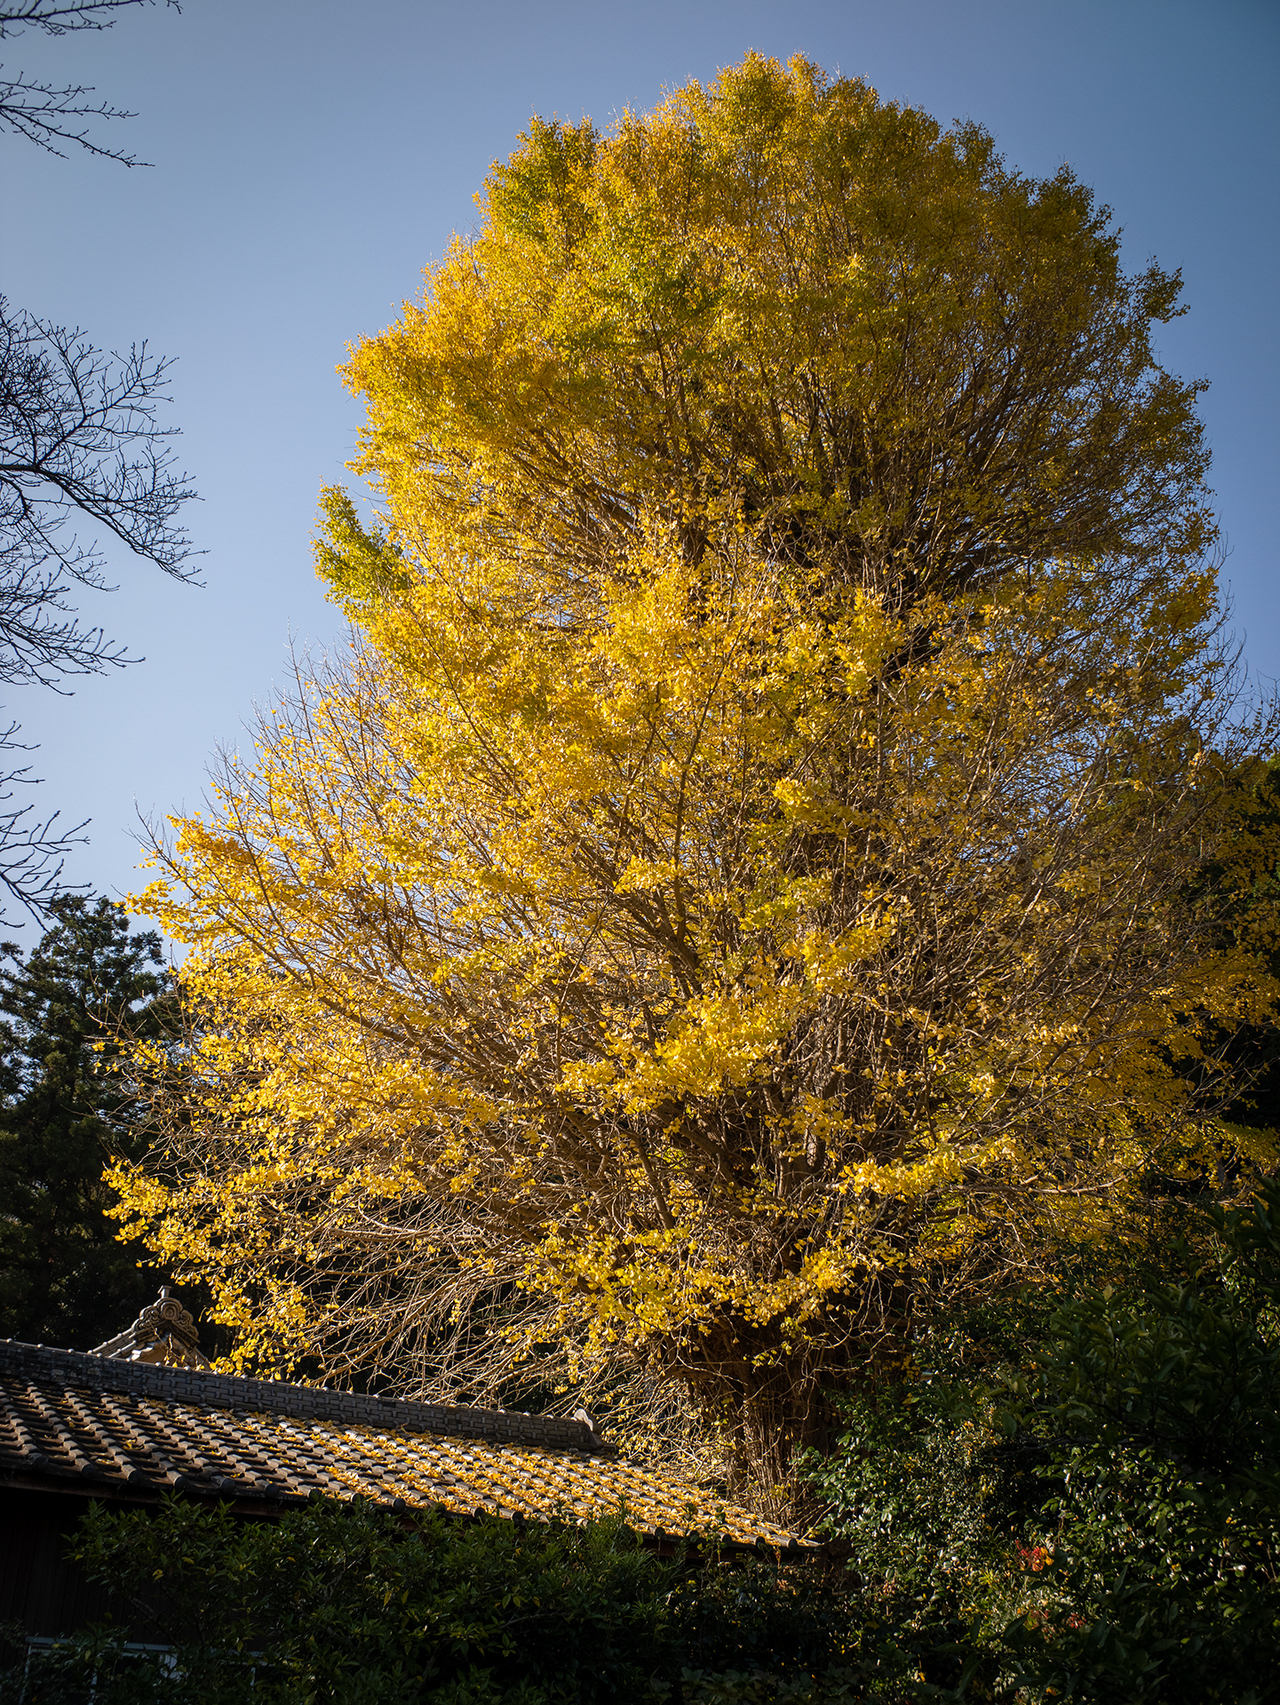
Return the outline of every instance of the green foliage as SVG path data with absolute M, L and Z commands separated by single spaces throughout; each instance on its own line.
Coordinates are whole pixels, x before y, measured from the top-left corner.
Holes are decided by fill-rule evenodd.
M 0 1626 L 0 1651 L 23 1654 L 0 1671 L 0 1705 L 108 1705 L 163 1705 L 174 1698 L 170 1669 L 162 1653 L 130 1650 L 123 1637 L 108 1628 L 25 1651 L 22 1628 L 12 1624 Z
M 1058 1312 L 1041 1362 L 1018 1383 L 1027 1407 L 1003 1418 L 1044 1453 L 1037 1471 L 1053 1492 L 1043 1510 L 1055 1520 L 1055 1596 L 1071 1612 L 1032 1666 L 1042 1682 L 1066 1694 L 1108 1700 L 1256 1701 L 1280 1695 L 1280 1344 L 1276 1331 L 1280 1273 L 1280 1185 L 1270 1184 L 1248 1211 L 1215 1215 L 1220 1258 L 1208 1269 L 1140 1295 L 1103 1289 Z
M 999 1679 L 1003 1628 L 1022 1608 L 1022 1570 L 996 1494 L 995 1441 L 980 1407 L 947 1381 L 922 1381 L 914 1387 L 843 1403 L 847 1429 L 830 1459 L 808 1458 L 809 1477 L 830 1502 L 829 1527 L 848 1551 L 850 1568 L 863 1593 L 863 1650 L 876 1653 L 884 1678 L 910 1692 L 962 1690 L 975 1680 L 990 1684 Z
M 1247 766 L 1237 786 L 1237 827 L 1223 857 L 1207 868 L 1200 880 L 1230 897 L 1223 921 L 1225 940 L 1256 954 L 1271 976 L 1280 976 L 1280 800 L 1280 758 Z M 1280 1126 L 1280 1024 L 1273 1020 L 1238 1024 L 1224 1052 L 1232 1067 L 1244 1067 L 1242 1090 L 1224 1112 L 1230 1126 L 1261 1131 L 1270 1137 Z
M 684 1705 L 845 1705 L 870 1699 L 866 1674 L 860 1665 L 857 1670 L 844 1670 L 817 1677 L 803 1676 L 781 1677 L 761 1672 L 729 1672 L 713 1675 L 687 1670 L 682 1673 L 680 1696 Z
M 152 931 L 131 935 L 124 910 L 108 900 L 67 896 L 51 906 L 52 925 L 26 960 L 11 943 L 3 950 L 11 965 L 0 973 L 0 1216 L 0 1336 L 86 1348 L 115 1333 L 155 1292 L 159 1277 L 147 1266 L 141 1245 L 122 1246 L 106 1213 L 112 1198 L 102 1174 L 112 1156 L 138 1157 L 146 1145 L 140 1111 L 110 1068 L 121 1029 L 135 1038 L 156 1032 L 166 991 L 159 936 Z
M 432 1705 L 558 1705 L 564 1701 L 676 1701 L 836 1700 L 854 1695 L 816 1690 L 811 1678 L 837 1664 L 845 1622 L 841 1590 L 832 1591 L 814 1570 L 779 1569 L 764 1563 L 657 1559 L 617 1517 L 586 1526 L 522 1525 L 498 1519 L 461 1523 L 435 1515 L 412 1527 L 372 1505 L 317 1502 L 274 1523 L 237 1521 L 226 1510 L 173 1500 L 157 1513 L 92 1511 L 78 1551 L 84 1566 L 133 1608 L 135 1636 L 173 1647 L 172 1656 L 140 1658 L 96 1639 L 43 1661 L 71 1676 L 91 1662 L 119 1677 L 112 1700 L 178 1700 L 231 1705 L 248 1696 L 267 1705 L 333 1700 L 356 1705 L 427 1701 Z
M 344 491 L 329 486 L 321 491 L 320 508 L 323 531 L 315 546 L 316 571 L 326 582 L 335 598 L 351 612 L 370 599 L 389 596 L 403 590 L 409 580 L 398 551 L 379 528 L 368 530 L 361 525 L 354 503 Z
M 1208 1261 L 1190 1243 L 1165 1252 L 1167 1267 L 1183 1276 L 1088 1289 L 1056 1300 L 1021 1299 L 1022 1366 L 966 1381 L 946 1356 L 976 1351 L 973 1342 L 938 1347 L 935 1369 L 902 1389 L 851 1405 L 839 1451 L 810 1472 L 832 1504 L 831 1527 L 848 1545 L 865 1587 L 900 1631 L 903 1660 L 933 1688 L 967 1688 L 971 1696 L 1132 1702 L 1244 1705 L 1280 1696 L 1280 1184 L 1272 1183 L 1245 1210 L 1200 1210 Z

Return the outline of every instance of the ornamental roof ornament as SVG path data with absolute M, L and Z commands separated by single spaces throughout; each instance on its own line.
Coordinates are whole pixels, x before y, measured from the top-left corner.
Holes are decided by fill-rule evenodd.
M 166 1285 L 161 1288 L 157 1301 L 143 1308 L 136 1320 L 125 1330 L 96 1347 L 89 1354 L 110 1359 L 208 1369 L 211 1365 L 199 1348 L 197 1327 L 191 1314 Z

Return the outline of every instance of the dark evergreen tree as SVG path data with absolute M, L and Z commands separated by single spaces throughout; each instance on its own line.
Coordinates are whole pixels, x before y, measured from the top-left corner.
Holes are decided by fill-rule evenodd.
M 0 1299 L 0 1336 L 88 1349 L 121 1329 L 156 1292 L 161 1276 L 147 1265 L 143 1246 L 117 1242 L 117 1223 L 106 1215 L 112 1196 L 102 1177 L 112 1155 L 136 1156 L 146 1143 L 142 1109 L 112 1066 L 125 1035 L 159 1034 L 170 999 L 159 937 L 153 930 L 131 934 L 124 909 L 107 899 L 63 896 L 50 906 L 51 927 L 27 958 L 11 943 L 0 949 L 9 963 L 0 972 Z

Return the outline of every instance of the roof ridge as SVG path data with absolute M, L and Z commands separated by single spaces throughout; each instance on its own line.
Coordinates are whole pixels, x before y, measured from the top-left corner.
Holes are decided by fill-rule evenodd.
M 616 1452 L 584 1422 L 563 1417 L 447 1405 L 339 1391 L 170 1364 L 128 1361 L 0 1338 L 0 1372 L 97 1390 L 152 1396 L 224 1409 L 247 1409 L 287 1415 L 304 1420 L 345 1421 L 480 1440 L 539 1445 L 558 1450 L 574 1450 L 597 1455 Z

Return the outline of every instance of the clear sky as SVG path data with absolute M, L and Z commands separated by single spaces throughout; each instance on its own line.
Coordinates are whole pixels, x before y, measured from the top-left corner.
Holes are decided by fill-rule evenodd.
M 418 287 L 421 268 L 473 221 L 472 195 L 535 112 L 607 124 L 616 112 L 653 105 L 663 87 L 710 76 L 752 48 L 783 58 L 798 52 L 947 120 L 967 116 L 990 128 L 1011 165 L 1044 176 L 1066 161 L 1116 212 L 1130 269 L 1151 257 L 1183 270 L 1191 312 L 1162 331 L 1161 356 L 1176 372 L 1213 381 L 1204 401 L 1236 628 L 1259 675 L 1280 676 L 1280 602 L 1277 598 L 1280 250 L 1280 2 L 1273 0 L 656 0 L 624 5 L 607 0 L 185 0 L 181 16 L 160 6 L 126 12 L 112 31 L 50 40 L 28 34 L 3 43 L 7 65 L 56 82 L 95 84 L 102 99 L 141 115 L 104 133 L 155 166 L 128 170 L 107 160 L 47 158 L 19 139 L 0 138 L 0 285 L 15 306 L 82 326 L 98 344 L 123 347 L 140 338 L 176 360 L 171 418 L 204 501 L 187 512 L 203 557 L 204 590 L 176 585 L 126 555 L 112 563 L 121 590 L 81 606 L 146 660 L 59 697 L 38 687 L 13 691 L 7 708 L 36 742 L 46 805 L 93 824 L 68 873 L 118 897 L 135 887 L 137 817 L 199 807 L 209 760 L 287 680 L 289 647 L 341 645 L 343 627 L 314 580 L 308 547 L 319 486 L 341 477 L 360 418 L 334 373 L 348 341 L 383 328 Z

